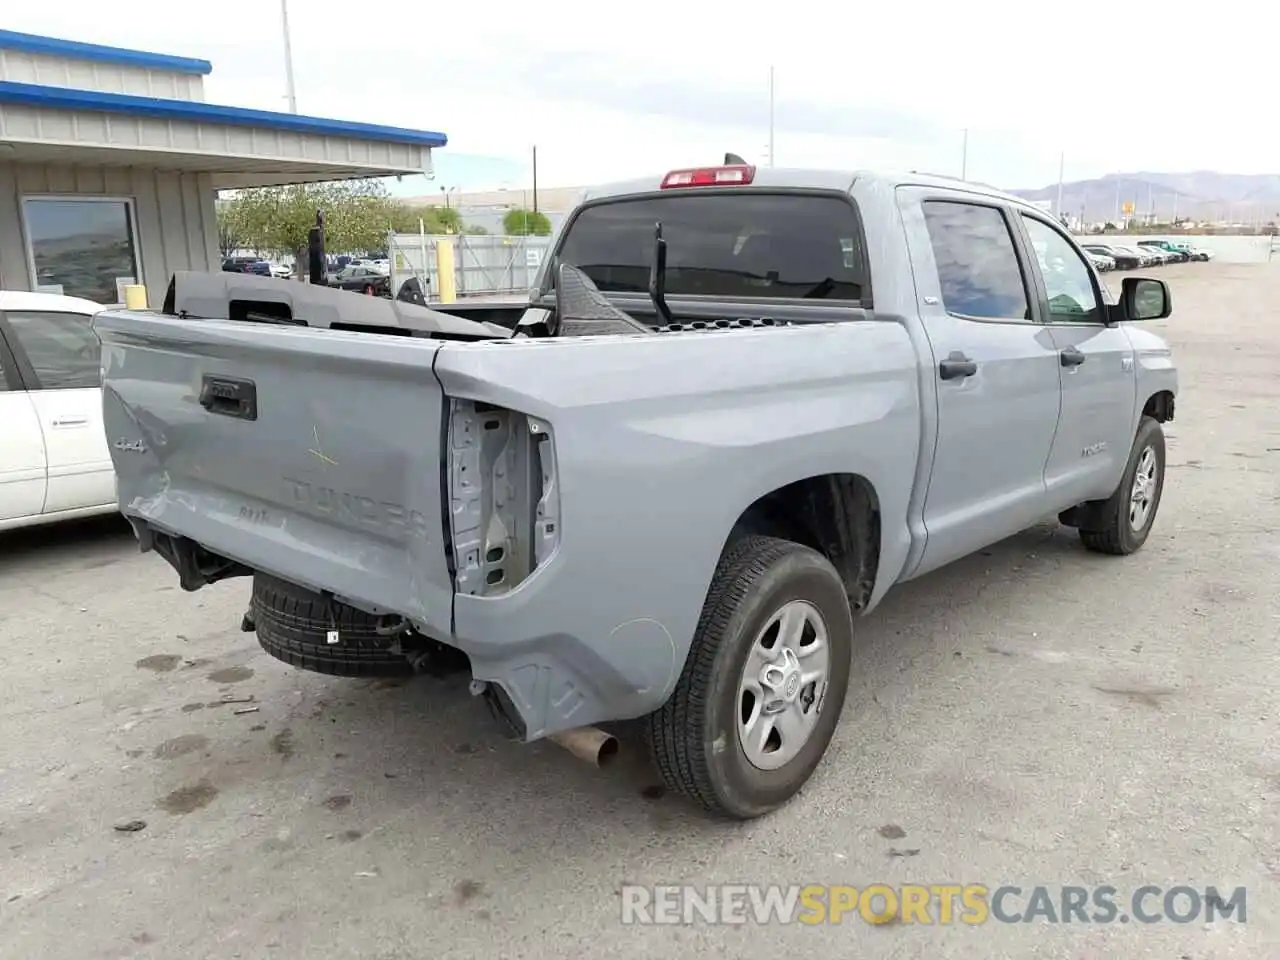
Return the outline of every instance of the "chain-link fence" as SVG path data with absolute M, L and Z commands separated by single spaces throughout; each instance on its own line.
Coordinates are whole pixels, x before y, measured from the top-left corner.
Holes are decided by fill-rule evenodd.
M 451 240 L 454 246 L 455 286 L 458 297 L 524 295 L 530 290 L 550 243 L 550 238 L 488 235 L 461 235 L 445 237 L 431 235 L 393 234 L 387 239 L 392 271 L 392 290 L 397 291 L 410 276 L 418 279 L 429 299 L 436 299 L 438 288 L 436 245 L 441 240 Z

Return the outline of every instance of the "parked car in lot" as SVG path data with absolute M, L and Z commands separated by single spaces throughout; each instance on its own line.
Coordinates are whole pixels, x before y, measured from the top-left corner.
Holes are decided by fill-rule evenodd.
M 1176 251 L 1184 255 L 1187 261 L 1209 261 L 1212 257 L 1211 252 L 1184 241 L 1171 241 L 1165 240 L 1160 242 L 1166 250 Z
M 1187 257 L 1183 252 L 1166 246 L 1160 242 L 1147 240 L 1137 241 L 1136 246 L 1143 251 L 1160 258 L 1163 263 L 1186 263 Z
M 1178 242 L 1177 244 L 1188 256 L 1191 261 L 1197 261 L 1206 262 L 1211 260 L 1213 256 L 1212 251 L 1204 248 L 1197 247 L 1192 244 L 1185 242 Z
M 1120 247 L 1092 243 L 1083 245 L 1083 250 L 1092 255 L 1098 255 L 1107 257 L 1113 261 L 1116 269 L 1125 270 L 1137 269 L 1146 264 L 1144 258 L 1135 251 L 1130 251 Z
M 92 317 L 103 308 L 89 300 L 39 293 L 0 291 L 0 530 L 117 511 L 115 476 L 103 429 L 99 341 L 91 326 Z
M 371 295 L 387 297 L 391 297 L 390 277 L 371 266 L 355 264 L 349 264 L 327 279 L 329 285 L 344 290 L 349 290 Z
M 264 276 L 273 276 L 272 264 L 264 259 L 252 257 L 230 257 L 223 260 L 221 269 L 226 272 L 249 273 Z
M 274 657 L 324 674 L 369 675 L 428 667 L 446 650 L 462 660 L 472 686 L 521 741 L 549 738 L 593 758 L 611 742 L 595 723 L 639 717 L 664 781 L 718 815 L 755 818 L 790 800 L 820 763 L 839 721 L 850 676 L 855 617 L 873 609 L 890 589 L 1055 515 L 1093 551 L 1127 555 L 1144 545 L 1159 508 L 1166 472 L 1163 423 L 1173 418 L 1177 378 L 1168 344 L 1136 322 L 1169 315 L 1169 288 L 1159 280 L 1128 276 L 1112 302 L 1079 246 L 1051 216 L 1015 197 L 951 179 L 727 166 L 681 170 L 592 191 L 567 219 L 512 333 L 410 303 L 341 295 L 324 287 L 177 274 L 162 314 L 111 310 L 100 314 L 107 426 L 124 510 L 144 549 L 159 552 L 189 591 L 229 577 L 253 577 L 252 604 L 244 623 Z
M 1156 251 L 1135 245 L 1116 245 L 1111 248 L 1120 253 L 1138 258 L 1138 268 L 1163 265 L 1165 259 Z
M 1116 262 L 1114 258 L 1109 255 L 1099 253 L 1085 250 L 1094 267 L 1100 272 L 1107 272 L 1116 269 Z
M 1180 263 L 1188 262 L 1189 257 L 1188 253 L 1168 241 L 1156 240 L 1141 240 L 1136 243 L 1140 247 L 1163 255 L 1167 262 Z

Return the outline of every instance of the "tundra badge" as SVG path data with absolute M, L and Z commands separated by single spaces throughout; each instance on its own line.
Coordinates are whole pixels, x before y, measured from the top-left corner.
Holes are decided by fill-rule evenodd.
M 114 443 L 115 448 L 123 452 L 140 453 L 145 454 L 147 451 L 147 445 L 141 440 L 131 440 L 124 438 L 118 438 Z

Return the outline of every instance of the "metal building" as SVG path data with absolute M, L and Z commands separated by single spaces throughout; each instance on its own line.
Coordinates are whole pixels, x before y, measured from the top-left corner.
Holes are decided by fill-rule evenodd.
M 429 172 L 432 149 L 447 144 L 445 134 L 205 103 L 202 79 L 213 69 L 205 60 L 117 48 L 0 30 L 0 289 L 58 292 L 106 303 L 122 302 L 124 285 L 144 283 L 153 306 L 160 301 L 173 270 L 218 268 L 215 202 L 216 190 Z

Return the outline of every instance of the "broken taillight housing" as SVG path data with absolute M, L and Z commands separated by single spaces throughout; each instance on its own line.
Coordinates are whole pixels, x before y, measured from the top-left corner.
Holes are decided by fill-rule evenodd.
M 560 540 L 559 480 L 552 426 L 544 420 L 483 402 L 455 399 L 450 402 L 447 464 L 451 549 L 457 592 L 490 598 L 515 588 L 550 558 Z

